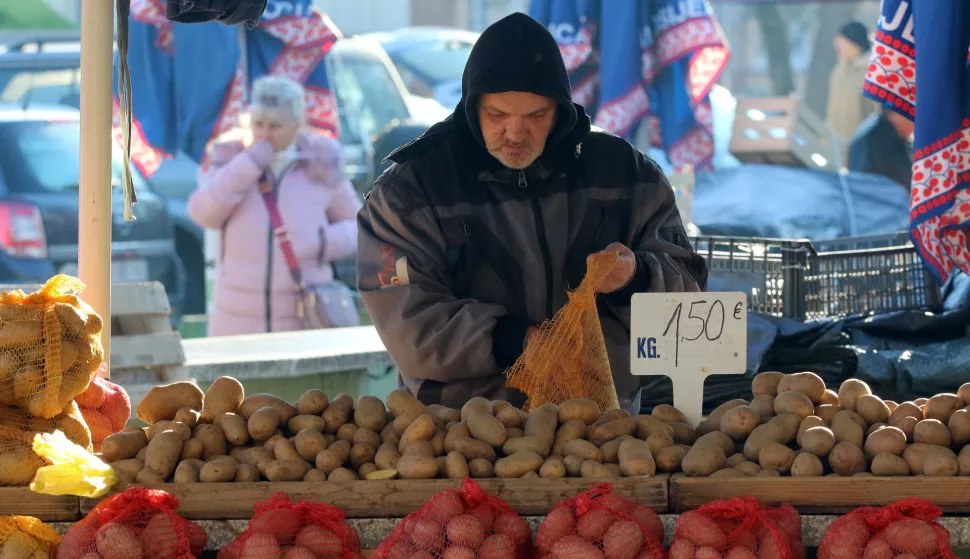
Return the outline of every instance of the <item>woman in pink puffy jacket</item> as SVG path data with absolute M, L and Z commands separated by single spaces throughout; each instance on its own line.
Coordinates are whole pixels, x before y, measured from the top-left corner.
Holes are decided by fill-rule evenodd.
M 216 336 L 300 330 L 302 325 L 298 315 L 299 291 L 290 274 L 278 241 L 271 230 L 268 210 L 258 187 L 264 172 L 275 191 L 280 214 L 307 285 L 333 280 L 333 262 L 355 255 L 357 246 L 356 216 L 361 200 L 343 173 L 340 144 L 337 140 L 301 131 L 305 118 L 304 91 L 298 83 L 285 78 L 269 76 L 254 81 L 250 102 L 250 125 L 230 133 L 210 146 L 211 167 L 200 175 L 200 187 L 188 197 L 188 211 L 193 220 L 206 229 L 222 231 L 214 285 L 214 309 L 208 318 L 209 335 Z

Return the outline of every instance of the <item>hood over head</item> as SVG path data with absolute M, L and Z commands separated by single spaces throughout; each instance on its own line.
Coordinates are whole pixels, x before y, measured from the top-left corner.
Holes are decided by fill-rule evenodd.
M 512 91 L 526 92 L 554 99 L 558 107 L 555 125 L 546 142 L 545 152 L 556 147 L 577 123 L 577 110 L 572 101 L 569 78 L 557 43 L 552 35 L 542 24 L 525 14 L 516 12 L 489 26 L 480 36 L 470 54 L 462 78 L 462 99 L 454 118 L 459 118 L 462 107 L 472 133 L 481 145 L 485 146 L 478 118 L 478 101 L 482 94 Z

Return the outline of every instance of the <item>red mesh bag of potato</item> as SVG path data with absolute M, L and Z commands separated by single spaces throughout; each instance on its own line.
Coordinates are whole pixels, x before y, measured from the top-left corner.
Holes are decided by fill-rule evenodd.
M 883 507 L 861 507 L 835 520 L 823 535 L 818 551 L 817 559 L 952 559 L 956 557 L 951 548 L 950 534 L 947 529 L 935 521 L 942 515 L 942 509 L 928 501 L 918 498 L 907 498 Z
M 91 432 L 92 442 L 96 452 L 100 451 L 101 442 L 110 435 L 122 431 L 125 427 L 131 415 L 131 402 L 125 390 L 120 386 L 111 382 L 103 377 L 105 373 L 105 364 L 101 368 L 86 390 L 75 398 L 75 402 L 80 408 L 82 414 Z
M 801 523 L 799 515 L 792 507 L 786 506 L 771 508 L 764 507 L 753 497 L 714 501 L 695 510 L 681 514 L 677 521 L 674 538 L 669 551 L 669 559 L 803 559 L 805 553 L 801 538 Z
M 464 478 L 460 491 L 451 489 L 439 492 L 418 510 L 405 517 L 379 546 L 371 559 L 529 559 L 533 550 L 530 525 L 499 498 L 487 495 L 481 487 L 470 478 Z
M 135 487 L 102 500 L 85 518 L 76 523 L 65 533 L 57 552 L 57 559 L 88 559 L 97 557 L 101 559 L 190 559 L 203 554 L 208 534 L 199 526 L 177 515 L 178 499 L 164 491 Z
M 292 503 L 286 493 L 281 492 L 255 505 L 254 515 L 246 530 L 219 552 L 218 559 L 247 559 L 276 558 L 284 556 L 288 559 L 357 559 L 361 558 L 359 538 L 354 529 L 346 523 L 343 511 L 325 503 L 301 501 Z
M 665 555 L 663 545 L 664 529 L 659 517 L 652 509 L 613 494 L 611 484 L 605 483 L 593 486 L 590 490 L 582 493 L 555 506 L 544 519 L 537 532 L 536 542 L 540 557 L 601 559 L 605 558 L 652 559 L 664 559 Z

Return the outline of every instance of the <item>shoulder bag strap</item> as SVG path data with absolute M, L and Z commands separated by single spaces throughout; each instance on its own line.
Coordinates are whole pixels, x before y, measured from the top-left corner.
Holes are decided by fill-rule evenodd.
M 296 256 L 278 208 L 277 200 L 272 183 L 269 179 L 268 173 L 264 171 L 260 178 L 259 189 L 269 214 L 272 234 L 276 237 L 288 268 L 291 276 L 296 284 L 302 289 L 304 288 L 302 273 Z

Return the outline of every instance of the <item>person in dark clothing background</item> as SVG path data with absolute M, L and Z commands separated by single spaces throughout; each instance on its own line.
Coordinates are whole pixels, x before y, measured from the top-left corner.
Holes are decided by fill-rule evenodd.
M 826 124 L 835 133 L 843 159 L 843 166 L 848 144 L 861 123 L 869 116 L 878 112 L 879 107 L 877 103 L 863 96 L 862 89 L 869 64 L 869 57 L 871 45 L 866 27 L 860 22 L 852 21 L 845 24 L 833 40 L 838 59 L 830 75 L 828 100 L 826 112 Z
M 905 187 L 908 191 L 911 185 L 912 167 L 912 136 L 915 123 L 904 116 L 888 108 L 882 108 L 880 112 L 872 115 L 861 124 L 849 146 L 848 167 L 850 171 L 882 175 Z
M 567 72 L 555 40 L 546 28 L 525 14 L 515 13 L 490 26 L 477 40 L 464 70 L 461 101 L 451 116 L 388 157 L 394 164 L 379 177 L 359 214 L 358 287 L 379 334 L 407 386 L 423 403 L 459 407 L 476 395 L 521 404 L 525 395 L 506 388 L 504 370 L 521 355 L 531 331 L 568 302 L 567 291 L 581 283 L 588 255 L 604 249 L 618 252 L 619 264 L 598 288 L 600 316 L 620 404 L 638 413 L 640 380 L 630 374 L 630 305 L 633 292 L 703 291 L 707 280 L 706 262 L 692 250 L 675 203 L 674 193 L 658 165 L 621 138 L 592 128 L 583 108 L 572 103 Z

